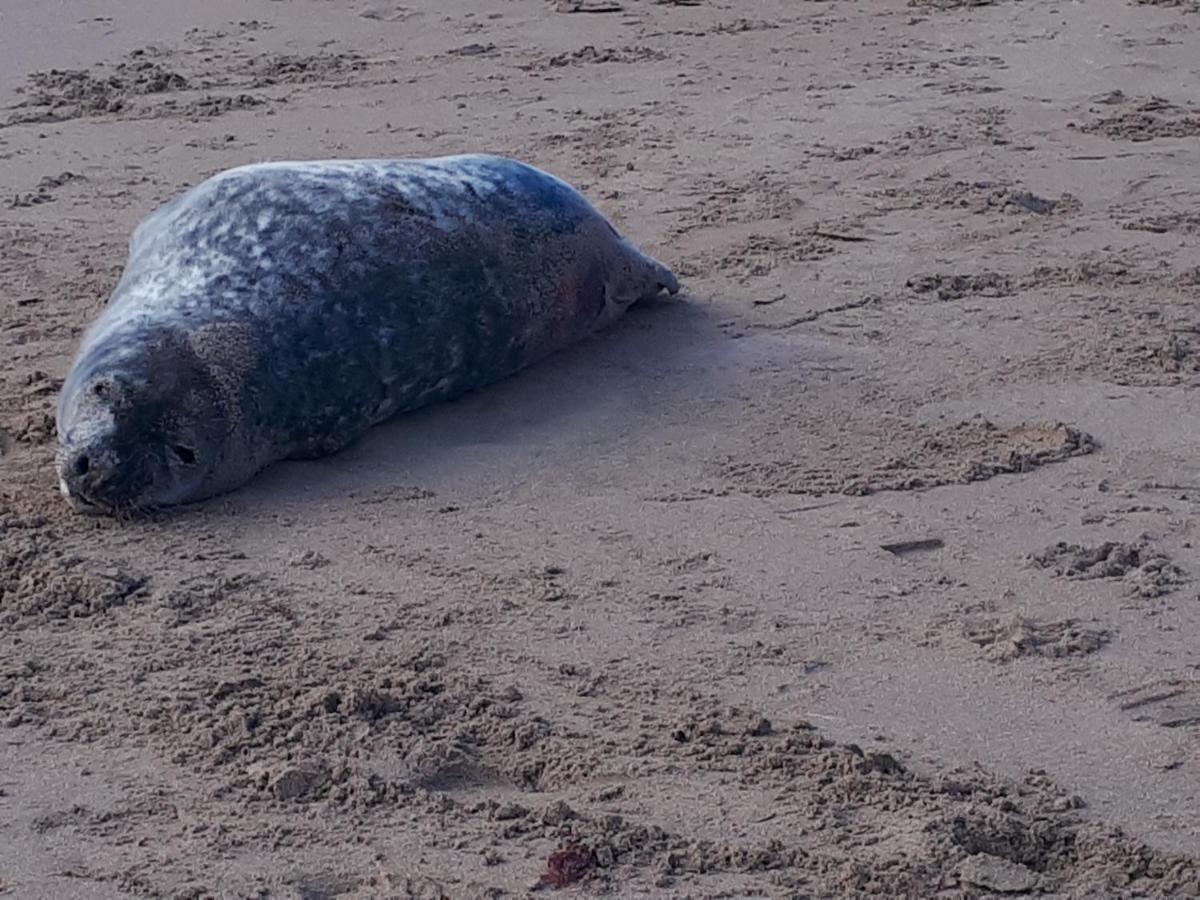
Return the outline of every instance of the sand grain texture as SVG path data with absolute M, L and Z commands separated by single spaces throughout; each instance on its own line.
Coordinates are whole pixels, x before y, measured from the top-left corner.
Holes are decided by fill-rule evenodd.
M 544 891 L 631 897 L 1172 897 L 1200 895 L 1200 715 L 1196 428 L 1200 374 L 1200 111 L 1193 94 L 1200 26 L 1194 3 L 913 0 L 736 3 L 412 0 L 106 0 L 64 5 L 8 0 L 0 12 L 0 849 L 3 897 L 508 897 Z M 635 310 L 613 330 L 496 387 L 386 425 L 335 458 L 277 466 L 242 491 L 200 506 L 129 523 L 75 517 L 53 489 L 53 404 L 80 335 L 117 283 L 130 229 L 156 205 L 220 169 L 260 159 L 434 155 L 472 150 L 515 154 L 577 183 L 631 238 L 685 276 L 685 297 Z

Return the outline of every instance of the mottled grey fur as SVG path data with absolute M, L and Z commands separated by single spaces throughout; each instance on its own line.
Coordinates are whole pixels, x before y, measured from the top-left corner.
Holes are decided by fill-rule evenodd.
M 153 212 L 133 233 L 127 267 L 108 306 L 86 334 L 58 403 L 58 465 L 62 492 L 81 510 L 111 512 L 191 502 L 236 488 L 275 460 L 326 455 L 347 445 L 372 426 L 396 414 L 497 381 L 611 323 L 636 301 L 679 288 L 672 273 L 624 239 L 577 191 L 551 175 L 507 158 L 473 155 L 420 160 L 271 163 L 235 168 L 211 178 Z

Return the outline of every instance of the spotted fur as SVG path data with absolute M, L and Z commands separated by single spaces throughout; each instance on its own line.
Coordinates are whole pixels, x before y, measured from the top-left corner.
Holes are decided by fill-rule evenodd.
M 495 382 L 609 324 L 637 300 L 679 290 L 672 272 L 634 247 L 570 185 L 528 165 L 494 156 L 466 155 L 419 160 L 358 160 L 262 163 L 222 172 L 160 207 L 135 228 L 125 271 L 108 306 L 86 334 L 59 400 L 59 470 L 64 492 L 79 506 L 106 511 L 189 502 L 234 489 L 274 460 L 320 456 L 337 451 L 386 418 Z

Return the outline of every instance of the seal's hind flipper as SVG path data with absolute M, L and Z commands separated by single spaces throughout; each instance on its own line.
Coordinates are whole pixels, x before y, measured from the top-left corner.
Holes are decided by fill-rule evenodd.
M 678 278 L 668 267 L 627 239 L 621 238 L 619 252 L 624 258 L 623 265 L 625 275 L 620 286 L 611 286 L 617 288 L 615 294 L 625 297 L 625 306 L 642 301 L 652 300 L 660 295 L 664 290 L 671 295 L 677 294 L 680 289 Z
M 671 295 L 676 295 L 680 289 L 680 285 L 677 277 L 671 270 L 654 258 L 648 257 L 651 263 L 655 266 L 656 276 L 658 283 L 658 291 L 665 290 Z
M 678 279 L 672 271 L 659 261 L 643 252 L 638 252 L 648 269 L 641 294 L 637 299 L 642 301 L 651 300 L 659 296 L 664 289 L 669 295 L 676 295 L 681 288 Z

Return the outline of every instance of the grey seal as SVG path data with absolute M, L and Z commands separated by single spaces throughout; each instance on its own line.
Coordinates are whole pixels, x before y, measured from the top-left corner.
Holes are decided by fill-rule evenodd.
M 669 268 L 635 247 L 569 183 L 527 164 L 499 156 L 472 154 L 421 159 L 260 162 L 221 172 L 157 208 L 133 230 L 125 269 L 106 307 L 86 331 L 58 400 L 56 466 L 62 493 L 81 512 L 115 514 L 191 503 L 237 489 L 275 461 L 332 455 L 384 420 L 501 380 L 611 324 L 636 302 L 680 289 Z

